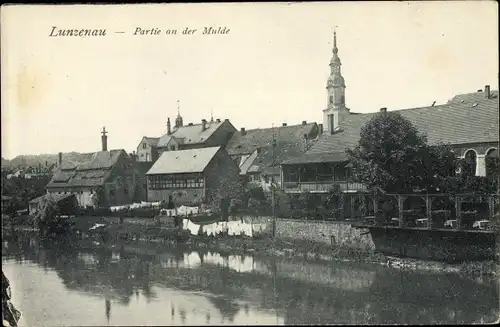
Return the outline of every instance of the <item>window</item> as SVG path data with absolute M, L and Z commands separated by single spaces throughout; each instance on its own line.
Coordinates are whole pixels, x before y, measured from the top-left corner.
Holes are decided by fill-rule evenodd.
M 265 183 L 269 183 L 269 177 L 266 175 L 264 175 L 263 178 Z
M 115 194 L 115 190 L 111 189 L 109 191 L 109 195 L 112 196 L 116 195 Z
M 123 192 L 125 193 L 123 194 L 128 194 L 128 188 L 124 188 Z
M 329 98 L 329 104 L 333 104 L 335 102 L 333 101 L 334 97 L 332 96 L 331 96 Z
M 198 188 L 202 188 L 204 185 L 202 177 L 186 176 L 157 175 L 149 177 L 150 189 L 175 189 Z
M 146 149 L 147 147 L 147 143 L 143 143 L 142 146 L 143 144 L 143 149 Z
M 176 150 L 176 146 L 175 145 L 171 145 L 170 148 L 171 151 L 175 151 Z
M 462 171 L 465 175 L 470 176 L 475 176 L 476 170 L 477 160 L 476 162 L 477 157 L 476 152 L 473 150 L 469 150 L 464 154 L 463 169 Z

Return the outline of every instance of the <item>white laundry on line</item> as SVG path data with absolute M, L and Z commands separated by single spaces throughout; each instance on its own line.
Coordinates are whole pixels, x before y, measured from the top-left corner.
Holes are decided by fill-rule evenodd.
M 190 231 L 191 235 L 198 235 L 198 234 L 200 227 L 199 225 L 192 223 L 189 219 L 188 221 L 188 228 Z

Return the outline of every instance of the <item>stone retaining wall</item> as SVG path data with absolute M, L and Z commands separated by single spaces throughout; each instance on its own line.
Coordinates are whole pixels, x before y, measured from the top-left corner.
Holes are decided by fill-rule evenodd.
M 369 231 L 365 230 L 355 229 L 351 227 L 349 222 L 326 221 L 317 221 L 293 219 L 287 219 L 277 218 L 276 223 L 276 237 L 283 239 L 291 239 L 304 240 L 331 245 L 338 248 L 347 249 L 353 249 L 365 251 L 373 251 L 375 247 L 370 234 L 361 235 Z M 252 221 L 255 223 L 262 223 L 267 222 L 270 229 L 271 227 L 272 217 L 244 217 L 245 221 Z

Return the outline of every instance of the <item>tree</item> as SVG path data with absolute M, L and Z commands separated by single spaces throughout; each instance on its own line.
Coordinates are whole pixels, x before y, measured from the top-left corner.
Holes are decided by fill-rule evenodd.
M 419 133 L 415 126 L 398 112 L 380 112 L 370 119 L 362 128 L 358 145 L 352 149 L 346 150 L 353 171 L 353 175 L 356 180 L 366 184 L 372 189 L 385 192 L 410 193 L 417 189 L 431 192 L 438 188 L 442 179 L 454 173 L 455 157 L 448 145 L 440 145 L 433 147 L 428 146 L 426 136 Z
M 38 205 L 38 209 L 35 215 L 35 223 L 38 228 L 43 236 L 48 237 L 53 237 L 64 238 L 70 234 L 72 228 L 71 224 L 67 218 L 59 218 L 58 215 L 59 211 L 59 207 L 56 201 L 51 197 L 43 197 Z
M 259 200 L 252 198 L 250 198 L 248 202 L 248 208 L 253 215 L 256 216 L 257 216 L 259 212 L 259 208 L 261 207 L 261 203 Z

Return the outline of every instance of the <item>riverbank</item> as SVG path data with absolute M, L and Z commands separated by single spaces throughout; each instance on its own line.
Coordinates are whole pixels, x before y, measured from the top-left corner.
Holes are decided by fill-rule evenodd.
M 393 269 L 423 270 L 435 272 L 456 273 L 467 276 L 500 276 L 498 263 L 493 261 L 482 261 L 453 264 L 405 258 L 397 258 L 387 257 L 370 249 L 361 250 L 342 246 L 338 244 L 334 245 L 321 242 L 281 236 L 273 238 L 268 234 L 263 235 L 259 238 L 250 238 L 242 236 L 234 236 L 220 235 L 216 237 L 198 236 L 192 236 L 184 243 L 179 243 L 172 238 L 158 237 L 152 237 L 154 222 L 143 223 L 135 222 L 125 222 L 114 227 L 120 226 L 120 230 L 125 234 L 136 235 L 138 225 L 149 225 L 149 236 L 145 237 L 140 233 L 138 238 L 126 240 L 127 243 L 143 243 L 156 244 L 160 246 L 167 246 L 180 247 L 191 250 L 205 249 L 224 254 L 246 254 L 264 257 L 275 257 L 298 258 L 314 261 L 329 262 L 353 262 L 374 264 L 389 267 Z M 35 231 L 37 229 L 29 226 L 13 226 L 5 229 L 24 232 Z M 115 246 L 117 239 L 112 239 L 105 243 L 100 237 L 91 237 L 102 246 Z M 156 228 L 161 229 L 161 225 Z

